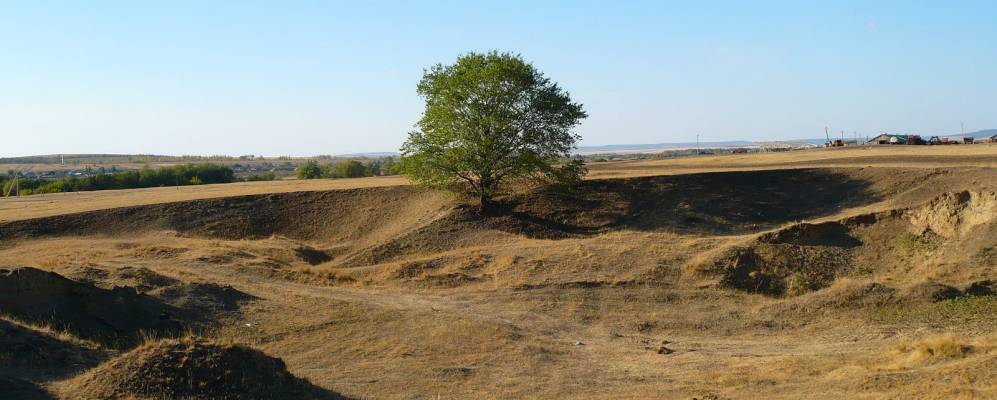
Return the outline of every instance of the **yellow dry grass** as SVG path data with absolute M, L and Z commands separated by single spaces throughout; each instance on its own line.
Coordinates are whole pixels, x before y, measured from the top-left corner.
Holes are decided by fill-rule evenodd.
M 927 276 L 961 288 L 970 280 L 997 279 L 986 258 L 994 243 L 995 220 L 980 217 L 977 208 L 935 207 L 946 193 L 989 193 L 997 191 L 997 146 L 892 147 L 704 157 L 591 165 L 591 179 L 699 172 L 839 167 L 801 176 L 858 189 L 855 201 L 821 205 L 818 213 L 771 203 L 779 199 L 807 200 L 822 188 L 766 185 L 767 192 L 701 199 L 712 191 L 667 186 L 673 181 L 643 181 L 663 192 L 632 192 L 633 208 L 650 195 L 676 197 L 666 210 L 639 209 L 646 221 L 624 221 L 617 227 L 551 239 L 455 217 L 459 205 L 450 197 L 402 187 L 383 188 L 340 198 L 335 193 L 296 200 L 301 208 L 265 215 L 283 229 L 263 236 L 224 237 L 197 230 L 150 228 L 120 233 L 109 230 L 80 235 L 27 237 L 0 247 L 0 266 L 28 265 L 72 276 L 83 268 L 112 271 L 124 267 L 141 267 L 183 282 L 219 282 L 256 297 L 209 334 L 214 338 L 247 345 L 284 360 L 290 373 L 350 397 L 382 399 L 441 398 L 722 398 L 745 399 L 851 398 L 992 398 L 997 395 L 994 351 L 996 296 L 908 305 L 899 293 Z M 759 245 L 759 234 L 796 226 L 797 219 L 765 214 L 766 226 L 751 226 L 761 212 L 773 209 L 806 216 L 806 221 L 833 222 L 875 214 L 847 232 L 869 242 L 855 250 L 858 265 L 825 290 L 796 297 L 771 296 L 717 286 L 716 275 L 702 276 L 727 248 Z M 38 208 L 0 200 L 0 219 L 11 220 L 105 208 L 248 194 L 405 185 L 400 177 L 349 180 L 259 183 L 92 193 L 84 205 L 59 196 L 37 196 Z M 913 226 L 897 209 L 925 205 L 947 214 L 955 232 L 937 251 L 909 256 L 897 244 L 896 230 Z M 241 204 L 222 220 L 214 213 L 204 218 L 216 228 L 263 213 Z M 710 229 L 678 230 L 688 220 Z M 301 249 L 329 256 L 315 263 Z M 154 208 L 142 218 L 170 219 Z M 915 172 L 887 167 L 907 165 Z
M 997 145 L 983 144 L 979 145 L 927 146 L 875 146 L 856 148 L 819 149 L 785 152 L 716 155 L 656 160 L 590 163 L 588 179 L 618 178 L 708 172 L 764 170 L 784 168 L 829 167 L 869 167 L 932 168 L 950 166 L 997 168 Z M 256 194 L 330 190 L 405 185 L 411 183 L 403 177 L 393 176 L 336 180 L 327 179 L 311 180 L 288 180 L 195 186 L 171 187 L 25 196 L 21 198 L 0 198 L 0 222 L 117 207 Z
M 969 338 L 963 335 L 948 333 L 922 338 L 918 340 L 905 339 L 895 345 L 890 354 L 895 359 L 885 368 L 896 369 L 902 369 L 914 367 L 931 362 L 936 362 L 974 356 L 991 357 L 997 345 L 997 336 L 993 335 Z
M 19 197 L 0 198 L 0 221 L 6 221 L 127 206 L 142 205 L 202 199 L 272 193 L 282 193 L 304 191 L 320 191 L 357 188 L 391 186 L 408 184 L 408 180 L 402 177 L 390 176 L 338 180 L 328 179 L 306 180 L 285 180 L 192 186 L 151 188 L 85 192 L 45 194 Z

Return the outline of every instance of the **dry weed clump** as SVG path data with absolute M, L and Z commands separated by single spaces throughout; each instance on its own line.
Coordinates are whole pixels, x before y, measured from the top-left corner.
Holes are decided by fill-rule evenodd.
M 955 334 L 949 333 L 924 338 L 917 340 L 904 340 L 894 346 L 889 353 L 892 360 L 885 365 L 886 369 L 902 369 L 911 368 L 923 365 L 957 359 L 976 354 L 984 356 L 990 356 L 997 346 L 997 335 L 971 338 Z

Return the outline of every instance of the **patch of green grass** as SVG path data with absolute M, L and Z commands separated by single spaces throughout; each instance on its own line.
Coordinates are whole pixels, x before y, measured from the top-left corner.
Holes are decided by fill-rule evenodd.
M 900 304 L 874 308 L 862 311 L 863 316 L 877 323 L 890 324 L 931 324 L 942 323 L 947 325 L 960 324 L 997 324 L 994 317 L 997 313 L 997 296 L 966 296 L 934 303 L 911 305 Z
M 897 237 L 899 247 L 909 256 L 919 253 L 930 252 L 936 250 L 940 244 L 940 238 L 933 234 L 930 231 L 920 235 L 918 235 L 908 232 L 904 232 Z
M 787 278 L 786 283 L 786 290 L 785 294 L 788 296 L 798 296 L 819 288 L 819 285 L 811 280 L 806 274 L 794 273 Z
M 997 246 L 981 249 L 976 255 L 976 259 L 984 266 L 991 267 L 997 266 Z
M 875 270 L 872 266 L 866 265 L 858 265 L 853 267 L 848 271 L 847 275 L 856 277 L 872 275 Z

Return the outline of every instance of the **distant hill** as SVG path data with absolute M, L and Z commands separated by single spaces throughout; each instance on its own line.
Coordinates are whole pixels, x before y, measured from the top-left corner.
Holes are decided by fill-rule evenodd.
M 64 160 L 66 164 L 97 163 L 190 162 L 262 160 L 253 156 L 228 156 L 224 155 L 194 156 L 190 155 L 180 156 L 141 154 L 52 154 L 15 157 L 0 157 L 0 164 L 59 164 Z M 591 154 L 654 153 L 672 150 L 694 149 L 698 146 L 696 142 L 677 142 L 673 143 L 625 144 L 614 144 L 577 147 L 576 154 Z M 753 148 L 787 147 L 811 147 L 824 145 L 826 138 L 811 138 L 779 141 L 749 141 L 743 140 L 703 142 L 697 143 L 700 149 L 726 149 L 744 147 Z M 334 158 L 364 158 L 397 157 L 400 153 L 387 151 L 340 154 L 319 157 Z M 963 137 L 988 138 L 997 134 L 997 129 L 987 129 L 963 134 L 937 134 L 937 136 L 958 139 Z M 265 157 L 267 161 L 274 160 L 308 159 L 312 157 L 284 157 Z M 921 135 L 926 138 L 934 135 Z
M 734 141 L 696 142 L 663 143 L 647 144 L 631 144 L 588 146 L 580 146 L 575 152 L 579 154 L 591 154 L 654 153 L 672 150 L 703 149 L 757 148 L 786 147 L 811 147 L 824 144 L 824 140 L 810 139 L 801 139 L 799 140 L 773 141 L 760 142 L 756 141 Z
M 673 149 L 678 148 L 695 148 L 698 144 L 694 142 L 678 143 L 633 144 L 621 144 L 594 146 L 580 146 L 577 150 L 584 153 L 599 152 L 633 151 L 642 150 Z M 700 142 L 698 145 L 703 148 L 735 147 L 755 145 L 755 142 L 745 141 L 726 141 L 724 142 Z
M 969 132 L 965 134 L 950 134 L 942 137 L 959 138 L 963 137 L 984 138 L 988 138 L 994 135 L 997 135 L 997 129 L 987 129 L 985 130 L 981 130 L 973 132 Z
M 618 153 L 648 153 L 682 149 L 695 149 L 697 145 L 695 142 L 680 142 L 676 143 L 630 144 L 590 146 L 580 146 L 575 153 L 582 154 L 595 154 L 604 153 L 609 154 Z M 744 147 L 804 147 L 823 146 L 826 141 L 826 138 L 811 138 L 809 139 L 801 139 L 778 141 L 734 141 L 700 142 L 698 146 L 702 149 L 718 149 Z M 969 132 L 964 135 L 960 134 L 937 135 L 941 137 L 960 138 L 964 137 L 987 138 L 997 134 L 997 129 L 987 129 L 973 132 Z M 847 135 L 844 139 L 851 140 Z M 833 135 L 830 139 L 836 139 Z M 927 137 L 932 135 L 921 135 Z M 859 139 L 864 140 L 865 136 Z
M 363 153 L 356 153 L 336 154 L 335 157 L 348 158 L 368 158 L 391 157 L 396 157 L 400 154 L 396 152 L 365 152 Z

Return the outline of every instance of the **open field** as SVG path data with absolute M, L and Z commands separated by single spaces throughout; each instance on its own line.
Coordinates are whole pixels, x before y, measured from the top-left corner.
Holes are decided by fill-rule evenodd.
M 322 191 L 342 189 L 401 185 L 408 184 L 408 180 L 398 176 L 345 179 L 284 180 L 171 187 L 82 192 L 32 195 L 31 196 L 0 198 L 0 221 L 30 218 L 119 207 L 191 200 L 271 193 L 282 193 L 304 191 Z
M 922 146 L 867 146 L 863 147 L 827 148 L 782 152 L 739 154 L 708 155 L 659 160 L 618 162 L 589 165 L 594 178 L 647 176 L 668 173 L 687 173 L 737 170 L 814 167 L 861 167 L 865 166 L 911 168 L 924 168 L 966 166 L 997 168 L 997 144 L 979 144 L 974 145 Z
M 930 168 L 954 166 L 997 168 L 997 145 L 949 146 L 879 146 L 856 148 L 822 149 L 786 152 L 716 155 L 659 160 L 611 162 L 589 164 L 588 179 L 620 178 L 710 172 L 817 167 L 865 167 Z M 23 219 L 117 207 L 258 194 L 329 190 L 404 185 L 409 183 L 406 178 L 395 176 L 339 180 L 289 180 L 210 185 L 195 187 L 173 187 L 26 196 L 21 198 L 0 198 L 0 221 Z
M 164 398 L 189 396 L 191 386 L 219 396 L 232 393 L 231 381 L 251 385 L 264 397 L 405 399 L 534 398 L 796 399 L 801 398 L 997 398 L 997 145 L 884 147 L 715 156 L 591 165 L 587 182 L 570 194 L 540 189 L 503 198 L 504 216 L 481 218 L 452 196 L 410 185 L 402 178 L 262 182 L 33 196 L 0 202 L 0 398 Z M 189 360 L 197 361 L 193 376 L 175 374 Z

